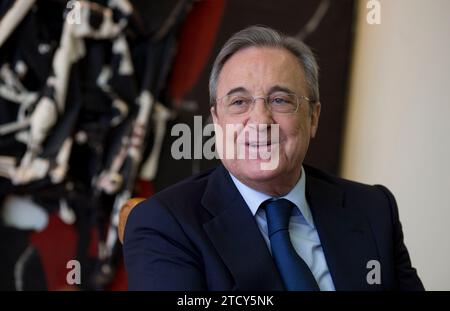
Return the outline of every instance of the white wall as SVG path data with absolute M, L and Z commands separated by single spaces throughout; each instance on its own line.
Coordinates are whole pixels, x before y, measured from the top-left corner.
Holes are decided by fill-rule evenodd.
M 450 92 L 450 0 L 381 0 L 381 25 L 369 25 L 366 21 L 366 0 L 359 0 L 349 106 L 342 171 L 344 177 L 372 184 L 379 183 L 386 185 L 396 197 L 404 230 L 405 241 L 415 266 L 427 290 L 450 290 Z

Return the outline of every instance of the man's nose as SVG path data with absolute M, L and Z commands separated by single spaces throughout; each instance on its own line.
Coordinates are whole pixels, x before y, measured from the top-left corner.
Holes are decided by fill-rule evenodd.
M 265 98 L 261 97 L 256 97 L 254 103 L 253 109 L 250 113 L 249 123 L 258 124 L 270 124 L 274 123 L 272 113 L 269 107 L 266 102 Z

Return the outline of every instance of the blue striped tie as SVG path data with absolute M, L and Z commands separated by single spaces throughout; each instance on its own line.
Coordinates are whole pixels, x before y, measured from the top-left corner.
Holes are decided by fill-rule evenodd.
M 316 291 L 320 290 L 314 277 L 311 271 L 307 265 L 295 250 L 291 242 L 289 234 L 289 222 L 293 204 L 289 201 L 285 199 L 279 199 L 274 201 L 272 200 L 264 202 L 266 213 L 270 243 L 273 257 L 279 272 L 283 280 L 285 287 L 288 291 Z

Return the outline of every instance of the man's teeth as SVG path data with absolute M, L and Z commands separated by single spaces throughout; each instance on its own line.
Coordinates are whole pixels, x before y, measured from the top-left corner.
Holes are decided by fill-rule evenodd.
M 271 142 L 267 142 L 261 143 L 263 142 L 255 143 L 251 142 L 246 144 L 252 147 L 267 146 L 274 144 Z

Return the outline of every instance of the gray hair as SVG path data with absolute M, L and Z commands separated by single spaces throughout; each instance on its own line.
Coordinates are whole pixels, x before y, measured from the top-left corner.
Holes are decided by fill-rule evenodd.
M 308 96 L 313 104 L 319 101 L 319 88 L 318 73 L 319 69 L 316 60 L 312 51 L 306 44 L 294 37 L 286 36 L 270 28 L 262 26 L 251 26 L 234 34 L 225 44 L 220 51 L 214 62 L 209 81 L 210 102 L 213 106 L 216 101 L 217 84 L 219 75 L 224 65 L 229 58 L 237 52 L 248 47 L 270 47 L 283 48 L 291 52 L 298 59 L 304 70 L 308 91 Z

